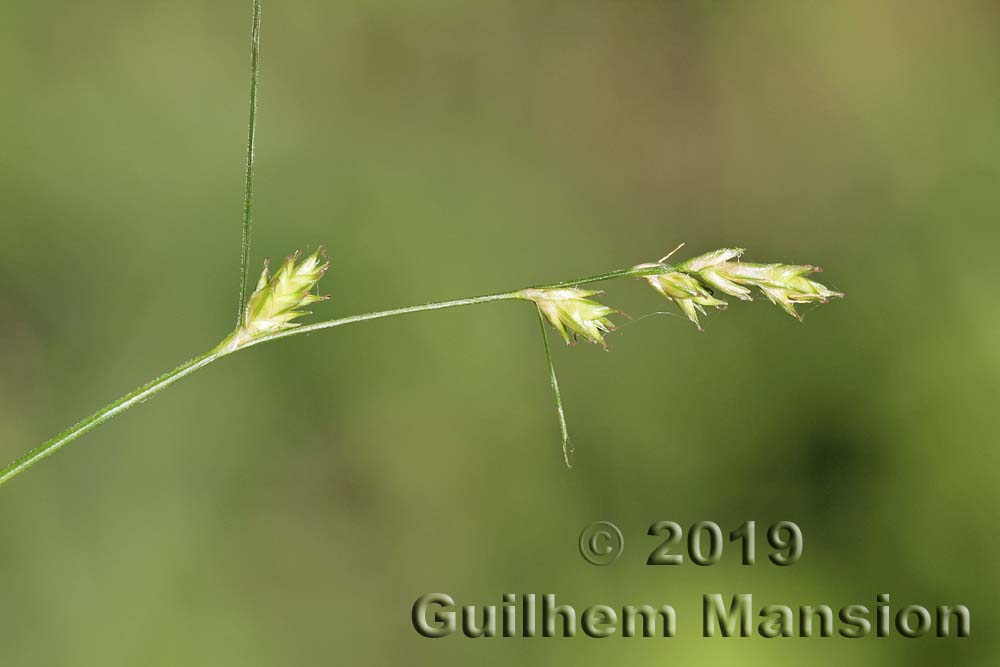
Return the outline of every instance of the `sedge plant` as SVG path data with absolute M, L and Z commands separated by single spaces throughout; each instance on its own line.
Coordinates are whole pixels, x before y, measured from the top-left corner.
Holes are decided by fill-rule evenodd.
M 254 151 L 257 117 L 257 97 L 260 78 L 260 0 L 252 0 L 251 75 L 240 268 L 240 292 L 237 327 L 211 350 L 184 363 L 109 404 L 0 469 L 0 486 L 75 440 L 127 410 L 151 398 L 173 384 L 224 357 L 257 345 L 308 333 L 402 315 L 505 301 L 518 301 L 533 305 L 541 325 L 550 381 L 558 417 L 564 461 L 570 466 L 572 450 L 564 407 L 551 352 L 548 331 L 550 327 L 568 345 L 581 339 L 608 349 L 606 337 L 616 330 L 612 318 L 621 313 L 594 299 L 604 294 L 588 287 L 598 283 L 636 277 L 648 283 L 658 294 L 672 302 L 701 331 L 700 318 L 710 309 L 724 309 L 728 305 L 723 296 L 750 302 L 754 289 L 795 318 L 801 319 L 797 305 L 823 303 L 843 295 L 810 278 L 818 267 L 777 263 L 763 264 L 742 262 L 743 248 L 724 248 L 673 264 L 666 262 L 673 254 L 653 262 L 552 284 L 354 315 L 307 324 L 295 321 L 311 313 L 305 309 L 328 299 L 316 290 L 330 264 L 322 247 L 305 256 L 298 252 L 289 256 L 273 274 L 266 260 L 255 289 L 247 295 L 254 184 Z

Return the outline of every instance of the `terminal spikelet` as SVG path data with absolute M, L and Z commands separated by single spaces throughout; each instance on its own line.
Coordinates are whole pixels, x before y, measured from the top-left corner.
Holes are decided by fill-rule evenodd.
M 812 303 L 825 303 L 832 298 L 842 298 L 843 294 L 807 277 L 821 270 L 811 265 L 771 264 L 758 264 L 739 261 L 744 251 L 740 248 L 724 248 L 696 257 L 671 268 L 676 270 L 642 276 L 656 291 L 676 303 L 688 318 L 701 330 L 698 314 L 705 314 L 705 307 L 725 308 L 727 304 L 714 296 L 715 291 L 747 301 L 752 300 L 750 288 L 757 288 L 772 302 L 801 321 L 801 314 L 797 312 L 796 305 Z M 642 270 L 664 265 L 657 263 L 646 263 L 633 268 Z

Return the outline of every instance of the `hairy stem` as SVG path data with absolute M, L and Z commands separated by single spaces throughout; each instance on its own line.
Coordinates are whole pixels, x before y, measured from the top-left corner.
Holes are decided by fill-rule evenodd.
M 147 400 L 177 381 L 233 352 L 262 343 L 346 325 L 409 314 L 502 301 L 517 300 L 521 298 L 517 291 L 461 299 L 430 303 L 350 316 L 298 327 L 256 338 L 235 350 L 227 349 L 225 341 L 210 352 L 195 358 L 115 401 L 51 439 L 38 446 L 0 470 L 0 485 L 4 484 L 41 460 L 49 456 L 82 435 L 134 406 Z M 665 266 L 661 269 L 628 269 L 557 283 L 558 287 L 569 287 L 625 277 L 636 277 L 671 270 Z M 565 451 L 568 451 L 568 436 L 557 385 L 553 370 L 552 377 L 563 435 Z
M 246 304 L 249 270 L 253 200 L 253 187 L 257 102 L 257 92 L 260 76 L 260 32 L 261 0 L 253 0 L 253 10 L 251 34 L 251 75 L 249 97 L 249 114 L 247 139 L 243 222 L 242 227 L 239 304 L 237 315 L 237 326 L 242 318 Z

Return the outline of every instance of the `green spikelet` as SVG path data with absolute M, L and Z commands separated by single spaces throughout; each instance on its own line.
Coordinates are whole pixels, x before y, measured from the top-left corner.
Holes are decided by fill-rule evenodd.
M 300 262 L 298 251 L 286 259 L 272 277 L 269 271 L 269 262 L 266 261 L 256 288 L 249 298 L 239 328 L 219 346 L 219 350 L 234 351 L 254 339 L 265 335 L 272 334 L 298 326 L 293 320 L 311 313 L 301 308 L 330 298 L 312 293 L 329 266 L 321 247 Z
M 744 263 L 739 260 L 745 250 L 738 248 L 724 248 L 696 257 L 678 265 L 675 271 L 643 276 L 646 281 L 661 294 L 676 303 L 690 320 L 701 330 L 697 314 L 705 314 L 705 307 L 725 308 L 727 304 L 713 296 L 713 290 L 747 301 L 752 300 L 750 288 L 756 287 L 772 302 L 800 321 L 801 316 L 794 307 L 799 304 L 825 303 L 832 298 L 842 298 L 843 294 L 806 277 L 821 270 L 808 265 Z M 635 269 L 646 269 L 658 266 L 657 262 L 638 265 Z
M 618 312 L 588 298 L 603 292 L 573 288 L 558 288 L 556 289 L 525 289 L 517 293 L 518 298 L 533 301 L 543 316 L 560 335 L 567 344 L 572 344 L 578 336 L 608 349 L 603 335 L 616 329 L 607 316 Z

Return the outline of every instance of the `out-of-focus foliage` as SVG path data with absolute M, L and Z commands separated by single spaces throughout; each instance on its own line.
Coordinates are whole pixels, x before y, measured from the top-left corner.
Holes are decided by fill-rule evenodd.
M 524 287 L 656 259 L 684 240 L 692 253 L 737 245 L 754 257 L 824 266 L 823 282 L 848 298 L 807 312 L 804 325 L 763 305 L 709 314 L 703 335 L 679 317 L 644 318 L 610 336 L 611 353 L 588 346 L 554 350 L 577 454 L 572 472 L 563 467 L 536 319 L 529 304 L 506 303 L 365 324 L 269 345 L 224 360 L 99 430 L 0 491 L 0 663 L 13 665 L 566 664 L 773 664 L 776 659 L 879 665 L 993 665 L 996 657 L 997 451 L 1000 310 L 993 306 L 1000 172 L 999 13 L 992 3 L 322 2 L 265 2 L 254 263 L 323 242 L 333 259 L 316 312 L 330 315 Z M 223 338 L 236 314 L 250 2 L 7 2 L 0 5 L 0 313 L 0 455 L 9 460 L 102 404 Z M 445 590 L 464 603 L 498 601 L 503 592 L 553 592 L 574 603 L 672 602 L 681 616 L 678 640 L 421 641 L 410 627 L 409 608 L 418 594 Z M 873 604 L 876 592 L 891 592 L 894 602 L 965 603 L 973 609 L 973 640 L 787 641 L 698 639 L 701 593 L 752 591 L 759 602 Z M 803 561 L 794 567 L 645 568 L 645 527 L 656 520 L 798 521 L 807 539 Z M 612 568 L 592 568 L 575 553 L 579 529 L 596 519 L 615 519 L 626 532 L 626 555 Z M 636 280 L 609 286 L 605 301 L 638 316 L 670 307 Z

